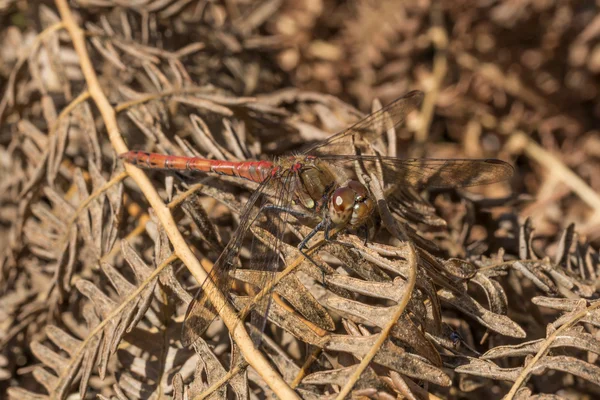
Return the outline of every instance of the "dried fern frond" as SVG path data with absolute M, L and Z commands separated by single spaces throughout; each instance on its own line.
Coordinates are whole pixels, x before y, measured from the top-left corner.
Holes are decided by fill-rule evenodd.
M 90 1 L 73 4 L 59 0 L 55 4 L 0 1 L 0 351 L 0 397 L 41 399 L 77 397 L 115 399 L 256 398 L 443 398 L 447 399 L 584 397 L 600 396 L 598 362 L 599 191 L 597 122 L 598 20 L 593 9 L 564 2 L 409 2 L 360 0 L 352 4 L 331 0 L 192 2 L 186 0 Z M 389 182 L 377 165 L 358 164 L 344 172 L 368 186 L 378 206 L 366 239 L 362 232 L 338 232 L 329 240 L 314 236 L 305 257 L 296 248 L 316 223 L 290 215 L 280 247 L 269 226 L 270 213 L 260 213 L 241 241 L 231 287 L 214 299 L 226 301 L 214 323 L 189 349 L 180 343 L 186 307 L 240 224 L 240 213 L 257 184 L 231 178 L 134 169 L 115 156 L 130 149 L 228 160 L 271 159 L 301 151 L 358 120 L 364 114 L 336 96 L 344 96 L 367 112 L 415 87 L 427 92 L 421 113 L 362 152 L 393 157 L 502 158 L 517 167 L 512 182 L 466 190 L 418 190 L 402 182 Z M 249 267 L 258 247 L 282 261 L 271 286 L 263 287 L 266 271 Z M 264 330 L 248 324 L 265 300 L 270 304 Z M 275 194 L 266 191 L 261 206 Z M 259 348 L 249 339 L 261 338 Z

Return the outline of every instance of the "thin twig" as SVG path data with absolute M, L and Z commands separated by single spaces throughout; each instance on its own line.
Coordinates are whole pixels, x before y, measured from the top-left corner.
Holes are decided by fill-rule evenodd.
M 322 348 L 318 347 L 314 347 L 313 351 L 311 352 L 294 379 L 290 385 L 292 388 L 296 388 L 300 384 L 302 380 L 306 375 L 311 365 L 317 360 L 319 355 L 322 351 Z
M 128 151 L 127 146 L 119 130 L 116 117 L 116 113 L 105 95 L 95 72 L 87 50 L 84 33 L 78 25 L 66 0 L 56 0 L 56 4 L 66 28 L 73 42 L 74 48 L 78 55 L 81 68 L 87 83 L 89 91 L 101 114 L 105 124 L 109 139 L 116 153 L 120 154 Z M 299 398 L 295 392 L 291 389 L 259 350 L 255 348 L 253 342 L 242 324 L 238 324 L 239 320 L 236 313 L 223 294 L 216 287 L 212 281 L 205 282 L 211 290 L 206 291 L 211 294 L 211 302 L 219 312 L 233 339 L 238 345 L 245 358 L 275 393 L 282 398 Z M 130 164 L 126 164 L 124 168 L 140 189 L 155 212 L 173 246 L 175 253 L 198 282 L 204 282 L 207 274 L 179 231 L 169 209 L 164 203 L 149 179 L 142 170 Z
M 505 267 L 510 266 L 515 263 L 518 262 L 526 264 L 527 263 L 534 263 L 545 264 L 545 260 L 541 259 L 518 259 L 514 260 L 511 260 L 498 263 L 481 267 L 477 269 L 477 272 L 480 272 L 497 268 Z
M 201 393 L 193 398 L 193 400 L 202 400 L 207 398 L 222 387 L 222 386 L 227 384 L 234 376 L 246 369 L 248 365 L 246 362 L 242 364 L 238 364 L 229 370 L 227 374 L 224 375 L 205 390 Z
M 114 318 L 121 315 L 126 306 L 133 302 L 151 283 L 165 268 L 178 259 L 177 254 L 171 254 L 170 256 L 161 262 L 159 266 L 142 282 L 138 286 L 130 295 L 121 302 L 121 304 L 110 312 L 105 319 L 100 322 L 88 335 L 86 339 L 81 346 L 85 347 L 87 340 L 97 334 Z M 78 357 L 70 357 L 75 361 Z
M 558 329 L 545 339 L 535 357 L 528 362 L 515 381 L 509 392 L 504 398 L 504 400 L 511 400 L 516 396 L 517 392 L 526 381 L 533 370 L 537 362 L 543 357 L 544 357 L 557 337 L 563 332 L 570 328 L 594 310 L 600 308 L 600 301 L 598 301 L 576 314 L 567 322 L 558 328 Z
M 173 198 L 168 204 L 169 209 L 173 209 L 180 205 L 186 199 L 198 191 L 205 187 L 205 185 L 201 183 L 196 184 L 192 185 L 184 192 L 180 193 Z
M 190 88 L 179 88 L 160 92 L 156 93 L 146 94 L 139 98 L 123 102 L 115 106 L 115 111 L 119 113 L 132 107 L 156 100 L 159 100 L 165 97 L 177 96 L 178 95 L 201 93 L 206 91 L 206 87 L 192 87 Z M 255 101 L 255 99 L 250 97 L 242 98 L 243 101 L 250 102 Z
M 50 128 L 49 133 L 49 137 L 53 136 L 63 118 L 64 118 L 78 106 L 90 97 L 90 92 L 86 90 L 81 93 L 66 106 L 62 109 L 60 113 Z
M 375 356 L 389 335 L 392 329 L 405 310 L 411 297 L 416 282 L 417 272 L 418 258 L 416 250 L 412 244 L 408 242 L 409 251 L 407 259 L 409 268 L 409 274 L 403 295 L 399 302 L 393 315 L 389 322 L 382 330 L 377 339 L 367 354 L 365 355 L 336 398 L 338 400 L 344 400 L 349 394 L 353 387 L 360 377 L 362 373 L 368 366 Z
M 62 248 L 67 241 L 70 235 L 70 231 L 83 211 L 96 199 L 107 190 L 127 177 L 129 175 L 123 171 L 115 176 L 91 194 L 80 204 L 71 217 L 67 223 L 65 230 L 65 234 L 61 238 L 58 243 L 58 247 Z

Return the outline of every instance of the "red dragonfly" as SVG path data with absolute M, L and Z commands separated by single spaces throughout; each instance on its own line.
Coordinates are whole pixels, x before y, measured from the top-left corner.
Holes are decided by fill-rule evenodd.
M 282 262 L 279 250 L 286 227 L 288 215 L 310 217 L 319 221 L 311 233 L 301 241 L 298 247 L 302 251 L 309 239 L 322 229 L 328 239 L 330 230 L 347 228 L 357 230 L 366 226 L 376 207 L 370 191 L 358 180 L 348 179 L 345 171 L 355 163 L 372 166 L 383 172 L 384 182 L 439 188 L 453 188 L 489 184 L 507 179 L 514 173 L 511 164 L 495 159 L 407 159 L 361 154 L 367 152 L 373 153 L 371 145 L 387 131 L 400 125 L 409 113 L 419 109 L 423 94 L 414 90 L 348 128 L 311 147 L 299 155 L 283 156 L 274 161 L 228 161 L 131 151 L 120 156 L 125 161 L 143 168 L 183 171 L 198 171 L 243 178 L 260 184 L 250 197 L 242 211 L 238 228 L 213 267 L 208 277 L 222 293 L 229 293 L 232 281 L 231 274 L 237 267 L 238 254 L 246 233 L 256 218 L 254 206 L 264 193 L 270 200 L 269 208 L 277 211 L 277 217 L 269 217 L 270 229 L 275 238 L 266 254 L 258 254 L 258 239 L 254 238 L 251 250 L 250 269 L 264 271 L 261 288 L 271 283 Z M 188 309 L 183 336 L 183 343 L 191 344 L 207 329 L 219 310 L 215 310 L 209 299 L 210 286 L 203 284 Z M 254 305 L 251 321 L 261 335 L 266 323 L 270 296 Z M 255 344 L 261 340 L 255 335 Z

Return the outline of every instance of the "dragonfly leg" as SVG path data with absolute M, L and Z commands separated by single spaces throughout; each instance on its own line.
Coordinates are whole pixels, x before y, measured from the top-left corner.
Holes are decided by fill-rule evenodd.
M 325 272 L 321 266 L 313 260 L 311 256 L 303 250 L 307 247 L 308 240 L 309 242 L 319 231 L 325 227 L 326 236 L 326 240 L 329 240 L 328 236 L 329 230 L 328 228 L 329 224 L 327 224 L 325 220 L 323 220 L 298 244 L 298 249 L 303 256 L 310 262 L 322 271 L 322 282 L 325 286 Z M 266 204 L 261 207 L 259 213 L 266 211 L 284 212 L 289 214 L 297 218 L 310 218 L 310 215 L 297 210 L 292 209 L 271 204 Z
M 281 213 L 287 213 L 297 218 L 308 218 L 311 216 L 310 215 L 297 210 L 292 209 L 271 204 L 266 204 L 262 206 L 260 211 L 273 211 Z
M 305 236 L 303 240 L 299 243 L 298 248 L 301 251 L 305 248 L 307 247 L 307 243 L 322 229 L 325 227 L 325 230 L 326 240 L 329 240 L 328 236 L 327 238 L 328 232 L 327 225 L 325 221 L 326 220 L 323 220 L 317 224 L 313 230 L 307 235 Z
M 322 278 L 322 282 L 323 286 L 326 286 L 325 277 L 325 270 L 317 263 L 313 260 L 311 256 L 302 249 L 299 249 L 300 253 L 310 262 L 318 268 L 321 272 Z
M 330 233 L 331 225 L 330 223 L 325 223 L 324 232 L 324 239 L 327 241 L 331 241 Z
M 298 249 L 302 255 L 314 265 L 321 270 L 322 276 L 322 283 L 325 287 L 325 271 L 319 264 L 315 262 L 309 254 L 304 251 L 307 246 L 308 241 L 316 235 L 321 229 L 325 229 L 325 235 L 328 236 L 328 229 L 329 225 L 325 219 L 323 219 L 298 245 Z M 326 240 L 330 240 L 327 238 L 326 236 Z
M 363 225 L 358 229 L 364 233 L 364 246 L 366 247 L 368 242 L 369 236 L 369 229 L 366 224 L 364 225 Z

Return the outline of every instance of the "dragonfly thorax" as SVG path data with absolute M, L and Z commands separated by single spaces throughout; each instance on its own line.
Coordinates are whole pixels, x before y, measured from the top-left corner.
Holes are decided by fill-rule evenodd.
M 338 188 L 332 194 L 329 201 L 329 217 L 334 226 L 341 226 L 348 225 L 353 228 L 363 225 L 370 216 L 374 208 L 374 202 L 369 196 L 369 192 L 365 186 L 359 182 L 351 179 L 346 185 Z
M 295 189 L 296 199 L 303 207 L 316 213 L 324 212 L 323 217 L 328 218 L 332 226 L 356 228 L 364 224 L 371 215 L 374 208 L 374 203 L 367 188 L 361 183 L 355 180 L 343 180 L 343 172 L 313 157 L 309 156 L 301 160 L 293 159 L 288 169 L 298 174 L 300 186 Z
M 296 201 L 309 211 L 313 212 L 320 213 L 326 205 L 331 193 L 338 184 L 334 172 L 325 165 L 312 158 L 307 158 L 300 162 L 296 162 L 290 169 L 297 173 L 299 186 L 295 189 Z

